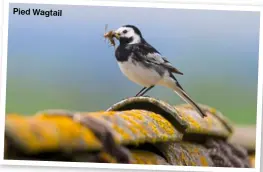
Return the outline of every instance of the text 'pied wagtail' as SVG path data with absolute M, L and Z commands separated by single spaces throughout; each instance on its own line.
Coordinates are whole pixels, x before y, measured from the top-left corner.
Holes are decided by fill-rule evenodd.
M 119 45 L 115 51 L 115 55 L 119 66 L 122 73 L 132 81 L 144 87 L 136 96 L 142 96 L 156 85 L 164 86 L 170 88 L 180 96 L 183 100 L 192 105 L 201 116 L 205 117 L 206 115 L 196 103 L 190 98 L 174 76 L 173 73 L 182 75 L 184 74 L 171 65 L 171 63 L 164 57 L 153 47 L 143 38 L 142 34 L 138 28 L 132 25 L 125 25 L 114 31 L 114 37 L 119 40 Z

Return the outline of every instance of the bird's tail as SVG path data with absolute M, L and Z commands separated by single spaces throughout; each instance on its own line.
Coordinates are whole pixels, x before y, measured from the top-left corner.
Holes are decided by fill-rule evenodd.
M 207 116 L 197 104 L 192 100 L 182 88 L 179 84 L 180 83 L 176 82 L 177 86 L 174 89 L 174 90 L 182 99 L 188 103 L 193 106 L 193 107 L 203 118 Z
M 188 103 L 199 113 L 202 118 L 203 116 L 203 118 L 207 116 L 202 110 L 188 95 L 184 90 L 177 80 L 172 74 L 173 73 L 167 73 L 170 75 L 165 75 L 165 77 L 157 84 L 173 89 L 173 91 L 177 93 L 182 99 Z

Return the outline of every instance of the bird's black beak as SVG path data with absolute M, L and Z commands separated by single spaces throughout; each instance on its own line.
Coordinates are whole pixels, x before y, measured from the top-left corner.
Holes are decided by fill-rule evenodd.
M 119 40 L 120 38 L 120 33 L 116 32 L 114 32 L 114 36 L 117 37 L 115 38 Z

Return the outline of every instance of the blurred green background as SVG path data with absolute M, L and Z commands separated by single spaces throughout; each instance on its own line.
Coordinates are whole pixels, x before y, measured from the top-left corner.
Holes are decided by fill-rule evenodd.
M 159 9 L 137 8 L 56 5 L 10 4 L 9 25 L 7 79 L 6 113 L 16 112 L 28 115 L 46 109 L 67 109 L 83 111 L 94 111 L 106 109 L 115 103 L 126 97 L 133 96 L 142 88 L 133 83 L 123 76 L 119 69 L 114 56 L 114 49 L 104 42 L 103 34 L 105 24 L 109 24 L 109 29 L 115 29 L 125 24 L 132 24 L 138 26 L 142 32 L 146 40 L 159 50 L 176 67 L 183 72 L 184 76 L 177 76 L 178 80 L 193 99 L 197 102 L 211 106 L 216 108 L 233 121 L 240 124 L 256 124 L 257 86 L 259 30 L 260 13 L 256 12 L 197 10 L 169 9 Z M 13 7 L 24 9 L 32 8 L 51 9 L 63 9 L 63 17 L 20 16 L 11 14 Z M 162 99 L 172 104 L 179 104 L 184 103 L 179 97 L 170 90 L 162 87 L 156 87 L 148 93 L 148 95 Z

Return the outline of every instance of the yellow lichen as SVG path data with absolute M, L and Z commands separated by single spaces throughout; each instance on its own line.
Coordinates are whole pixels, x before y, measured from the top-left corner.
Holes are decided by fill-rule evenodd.
M 190 115 L 183 115 L 183 119 L 189 123 L 189 127 L 192 129 L 199 131 L 201 130 L 201 125 Z
M 202 166 L 209 166 L 207 159 L 207 158 L 201 155 L 199 155 L 200 161 Z
M 116 158 L 113 157 L 107 153 L 103 152 L 102 151 L 99 155 L 99 157 L 105 161 L 105 162 L 112 163 L 117 163 Z
M 121 136 L 120 140 L 121 138 L 120 142 L 123 141 L 131 140 L 132 138 L 132 136 L 126 133 L 122 128 L 117 125 L 113 125 L 114 132 L 115 131 Z
M 216 114 L 217 110 L 214 108 L 209 108 L 209 110 L 212 114 Z
M 131 152 L 132 154 L 133 163 L 136 164 L 168 164 L 165 160 L 165 159 L 151 152 L 145 151 L 132 150 Z
M 255 154 L 253 154 L 249 156 L 249 160 L 252 167 L 254 168 L 255 166 Z
M 151 113 L 147 114 L 157 123 L 158 127 L 165 131 L 168 135 L 174 135 L 176 132 L 175 128 L 172 125 L 172 124 L 160 115 L 153 113 Z
M 7 129 L 9 136 L 15 139 L 23 145 L 26 146 L 28 152 L 36 152 L 45 150 L 56 149 L 65 149 L 69 146 L 78 147 L 83 147 L 83 145 L 78 144 L 80 139 L 84 142 L 88 144 L 90 148 L 98 149 L 101 146 L 100 143 L 89 129 L 82 126 L 74 122 L 69 118 L 61 116 L 54 116 L 51 118 L 39 117 L 41 118 L 22 118 L 18 116 L 17 117 L 13 116 L 8 116 L 6 121 L 7 125 Z
M 149 132 L 149 131 L 146 130 L 146 126 L 138 124 L 136 121 L 130 118 L 126 118 L 132 125 L 128 127 L 133 133 L 137 138 L 142 138 L 142 137 L 146 138 L 148 136 Z

